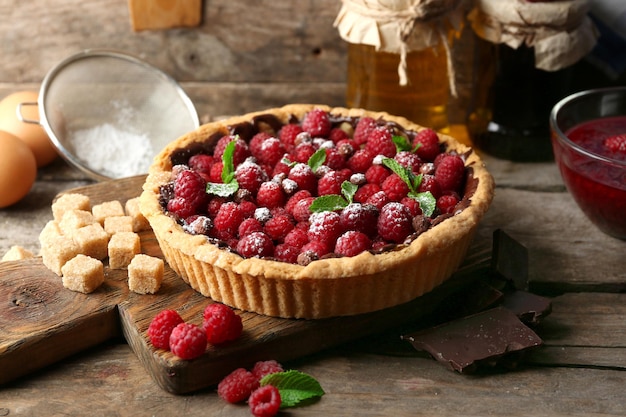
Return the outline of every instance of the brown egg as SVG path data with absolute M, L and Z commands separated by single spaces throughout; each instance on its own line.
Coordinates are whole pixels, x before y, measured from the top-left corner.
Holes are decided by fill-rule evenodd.
M 33 153 L 36 159 L 38 168 L 44 166 L 55 160 L 58 154 L 43 127 L 38 124 L 27 123 L 20 120 L 17 116 L 17 108 L 20 103 L 36 103 L 38 98 L 38 93 L 34 91 L 21 91 L 9 95 L 0 101 L 0 129 L 13 134 L 25 142 L 29 147 Z M 22 117 L 25 119 L 39 121 L 39 111 L 37 105 L 22 105 L 21 110 Z
M 37 174 L 37 166 L 35 157 L 27 144 L 12 134 L 0 130 L 0 208 L 8 207 L 22 199 L 30 190 L 35 181 Z

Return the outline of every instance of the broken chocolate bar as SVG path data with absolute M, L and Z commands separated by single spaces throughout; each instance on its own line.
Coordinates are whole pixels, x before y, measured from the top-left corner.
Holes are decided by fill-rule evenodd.
M 524 291 L 518 291 L 520 290 L 506 294 L 502 302 L 502 306 L 513 312 L 519 317 L 521 321 L 527 324 L 532 325 L 538 324 L 543 318 L 551 313 L 552 308 L 550 299 Z
M 438 361 L 461 373 L 470 373 L 482 366 L 497 366 L 505 356 L 507 361 L 516 356 L 510 353 L 520 354 L 529 349 L 539 346 L 544 342 L 512 312 L 504 307 L 496 307 L 477 314 L 453 321 L 428 329 L 402 336 L 402 339 L 407 340 L 418 350 L 425 351 Z

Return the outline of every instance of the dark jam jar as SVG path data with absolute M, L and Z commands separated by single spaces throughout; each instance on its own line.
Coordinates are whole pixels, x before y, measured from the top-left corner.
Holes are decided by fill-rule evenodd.
M 597 40 L 597 33 L 593 24 L 588 16 L 589 0 L 552 1 L 546 0 L 523 1 L 475 0 L 474 7 L 468 16 L 475 35 L 475 55 L 473 67 L 473 88 L 466 123 L 472 144 L 480 150 L 497 157 L 520 162 L 536 162 L 553 160 L 549 126 L 549 117 L 551 109 L 559 100 L 575 91 L 574 76 L 576 64 L 592 50 Z
M 555 71 L 547 71 L 535 68 L 534 49 L 523 45 L 515 49 L 503 44 L 496 45 L 478 39 L 477 53 L 480 57 L 476 61 L 476 76 L 482 79 L 475 81 L 485 89 L 474 95 L 467 123 L 468 131 L 475 146 L 490 155 L 505 159 L 522 162 L 535 161 L 547 161 L 553 159 L 548 120 L 551 108 L 562 98 L 574 92 L 572 85 L 573 66 Z

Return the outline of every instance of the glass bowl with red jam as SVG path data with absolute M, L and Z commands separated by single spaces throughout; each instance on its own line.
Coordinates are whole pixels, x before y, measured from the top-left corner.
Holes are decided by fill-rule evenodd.
M 602 231 L 617 238 L 626 240 L 626 87 L 615 87 L 590 90 L 579 92 L 564 98 L 554 106 L 550 116 L 551 138 L 556 161 L 565 184 L 567 188 L 585 215 Z

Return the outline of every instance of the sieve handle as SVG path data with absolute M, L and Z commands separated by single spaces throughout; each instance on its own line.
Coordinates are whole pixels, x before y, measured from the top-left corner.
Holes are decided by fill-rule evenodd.
M 36 102 L 25 102 L 21 103 L 18 103 L 16 110 L 16 114 L 18 119 L 23 122 L 25 123 L 36 124 L 40 124 L 40 120 L 34 120 L 25 118 L 22 113 L 22 107 L 25 106 L 36 106 L 39 104 Z

